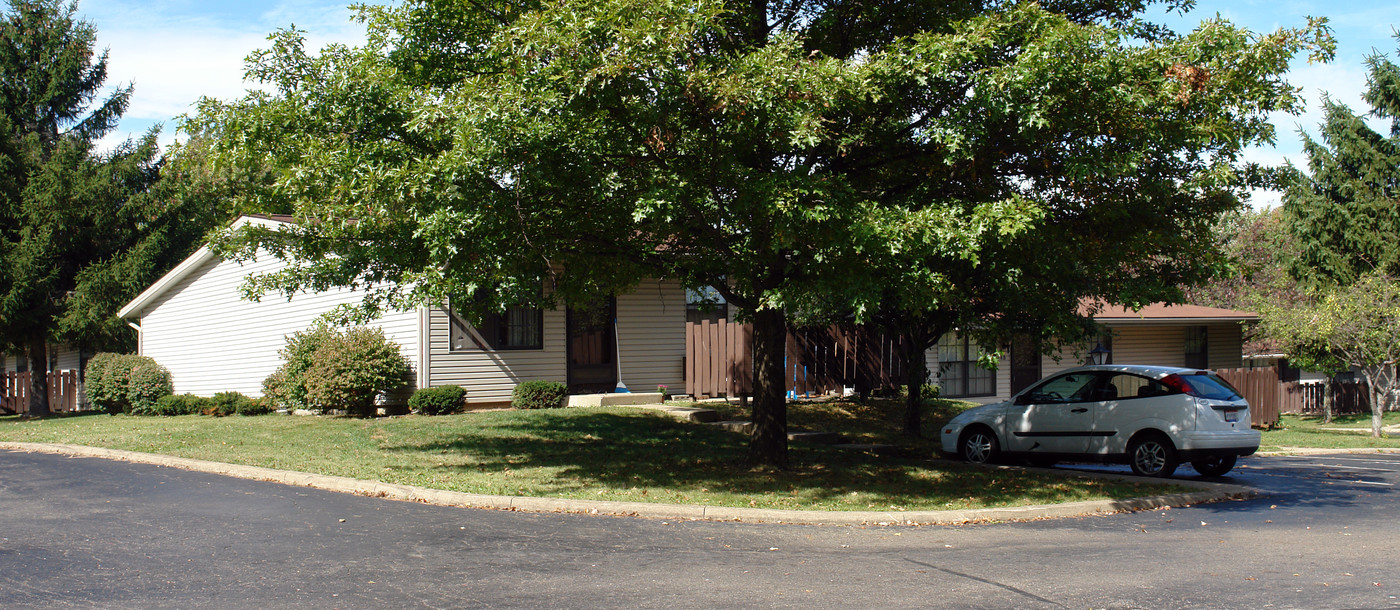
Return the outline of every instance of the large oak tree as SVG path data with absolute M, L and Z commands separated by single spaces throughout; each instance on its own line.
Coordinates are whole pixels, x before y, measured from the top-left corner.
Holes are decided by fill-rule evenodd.
M 845 312 L 866 320 L 885 310 L 925 344 L 953 325 L 986 327 L 1033 310 L 1038 321 L 1078 325 L 1081 295 L 1133 304 L 1160 298 L 1202 270 L 1211 249 L 1196 240 L 1219 212 L 1237 204 L 1241 147 L 1273 138 L 1267 112 L 1296 110 L 1300 101 L 1281 75 L 1299 50 L 1331 51 L 1324 26 L 1256 35 L 1215 20 L 1182 37 L 1137 19 L 1147 1 L 1045 2 L 629 0 L 535 1 L 412 0 L 400 6 L 362 8 L 370 36 L 365 46 L 307 53 L 296 30 L 274 34 L 272 48 L 251 57 L 248 74 L 268 87 L 237 101 L 208 100 L 184 128 L 218 143 L 214 160 L 228 168 L 270 168 L 273 178 L 246 191 L 238 204 L 246 211 L 292 212 L 309 220 L 285 232 L 247 231 L 221 242 L 225 253 L 250 257 L 261 246 L 294 263 L 287 271 L 252 279 L 251 292 L 357 285 L 369 289 L 364 311 L 442 301 L 453 293 L 482 295 L 465 306 L 485 310 L 521 300 L 553 305 L 626 289 L 648 274 L 677 278 L 689 286 L 713 286 L 755 326 L 754 462 L 787 464 L 782 362 L 788 315 Z

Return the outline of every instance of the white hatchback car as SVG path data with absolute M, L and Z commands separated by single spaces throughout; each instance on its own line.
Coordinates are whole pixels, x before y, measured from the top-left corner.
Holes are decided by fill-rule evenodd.
M 1257 451 L 1262 435 L 1251 428 L 1248 402 L 1229 384 L 1211 371 L 1170 367 L 1123 365 L 1096 365 L 1072 369 L 1043 379 L 1003 402 L 970 409 L 953 418 L 942 430 L 942 452 L 975 463 L 991 462 L 1004 455 L 1028 458 L 1034 463 L 1052 463 L 1056 461 L 1095 461 L 1128 463 L 1137 475 L 1161 477 L 1170 476 L 1182 461 L 1189 461 L 1202 476 L 1221 476 L 1233 468 L 1239 456 L 1248 456 Z

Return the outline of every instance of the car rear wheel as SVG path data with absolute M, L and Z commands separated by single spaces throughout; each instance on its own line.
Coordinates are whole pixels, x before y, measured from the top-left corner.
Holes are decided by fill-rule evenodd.
M 1214 455 L 1191 461 L 1193 468 L 1201 475 L 1213 477 L 1221 476 L 1229 472 L 1236 464 L 1237 460 L 1237 456 L 1231 455 Z
M 994 433 L 990 430 L 982 427 L 977 427 L 963 434 L 959 447 L 961 456 L 967 462 L 979 464 L 991 463 L 996 459 L 999 451 L 999 445 Z
M 1157 434 L 1147 434 L 1133 440 L 1128 449 L 1130 464 L 1133 472 L 1139 476 L 1160 477 L 1166 477 L 1171 475 L 1179 465 L 1179 461 L 1176 450 L 1169 440 Z

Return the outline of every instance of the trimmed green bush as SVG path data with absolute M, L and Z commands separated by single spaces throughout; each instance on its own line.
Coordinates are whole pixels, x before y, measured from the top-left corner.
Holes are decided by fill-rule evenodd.
M 453 413 L 461 409 L 465 401 L 466 391 L 458 385 L 446 385 L 437 387 L 418 389 L 408 400 L 408 407 L 425 415 L 443 415 Z
M 280 352 L 285 363 L 264 381 L 264 394 L 273 405 L 287 408 L 340 409 L 363 415 L 373 414 L 376 395 L 397 390 L 408 384 L 413 372 L 398 345 L 388 340 L 379 328 L 355 327 L 342 332 L 323 326 L 308 331 L 295 333 L 287 339 L 287 346 Z
M 210 398 L 197 396 L 191 394 L 175 395 L 164 395 L 152 404 L 147 406 L 133 407 L 131 415 L 140 416 L 172 416 L 196 414 L 204 413 L 211 406 L 212 402 Z
M 516 386 L 512 394 L 512 407 L 518 409 L 534 409 L 557 408 L 562 407 L 567 397 L 567 387 L 562 383 L 546 381 L 525 381 Z
M 237 404 L 235 410 L 235 414 L 241 416 L 253 416 L 266 415 L 273 412 L 268 400 L 264 398 L 248 398 L 247 400 Z
M 124 355 L 104 352 L 95 355 L 88 360 L 84 374 L 84 382 L 86 397 L 94 408 L 113 414 L 120 413 L 125 399 L 125 389 L 110 372 L 115 362 Z
M 120 412 L 130 414 L 138 410 L 145 412 L 153 410 L 158 400 L 173 393 L 172 380 L 169 371 L 150 358 L 144 356 L 111 354 L 96 354 L 89 362 L 84 377 L 88 400 L 96 408 L 112 413 Z
M 234 415 L 252 415 L 265 414 L 269 411 L 261 402 L 237 392 L 222 392 L 215 395 L 210 401 L 209 408 L 202 413 L 218 417 Z

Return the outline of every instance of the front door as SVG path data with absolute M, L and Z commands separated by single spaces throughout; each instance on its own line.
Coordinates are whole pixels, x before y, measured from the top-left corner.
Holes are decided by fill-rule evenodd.
M 606 297 L 580 308 L 569 307 L 567 314 L 568 336 L 568 385 L 570 394 L 606 393 L 614 391 L 617 386 L 617 374 L 615 322 L 615 299 Z
M 1013 338 L 1010 348 L 1010 375 L 1011 387 L 1010 392 L 1014 395 L 1037 381 L 1041 378 L 1041 366 L 1042 360 L 1037 338 L 1028 334 L 1018 334 Z

